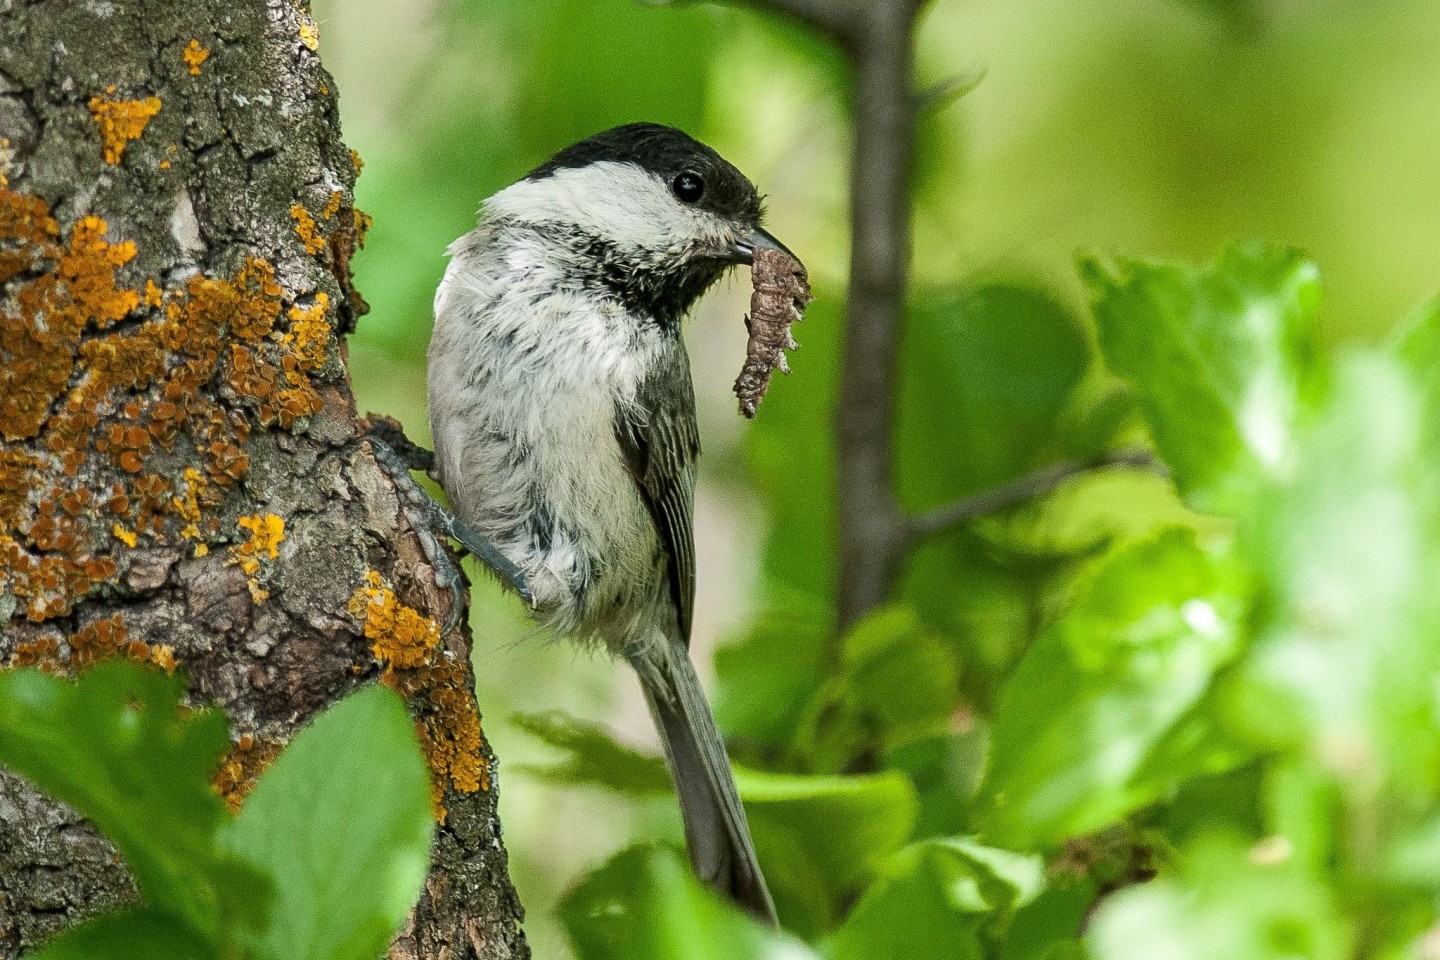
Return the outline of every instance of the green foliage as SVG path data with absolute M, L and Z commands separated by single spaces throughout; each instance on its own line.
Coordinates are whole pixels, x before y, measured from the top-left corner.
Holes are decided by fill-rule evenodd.
M 1223 559 L 1204 552 L 1189 531 L 1171 528 L 1150 538 L 1115 548 L 1079 577 L 1072 603 L 1033 646 L 1006 685 L 993 718 L 992 758 L 983 795 L 986 833 L 1021 846 L 1043 846 L 1096 830 L 1162 795 L 1187 768 L 1185 753 L 1195 748 L 1193 732 L 1174 736 L 1217 672 L 1236 652 L 1239 602 Z
M 958 320 L 923 319 L 907 356 L 926 373 L 908 386 L 913 421 L 895 454 L 918 506 L 1010 479 L 1044 458 L 1084 451 L 1058 435 L 1056 423 L 1109 425 L 1075 435 L 1084 443 L 1150 437 L 1191 513 L 1154 486 L 1123 522 L 1091 515 L 1091 535 L 1052 533 L 1091 508 L 1075 490 L 944 537 L 913 561 L 904 595 L 837 637 L 805 616 L 767 619 L 717 658 L 724 716 L 736 724 L 740 784 L 784 924 L 832 960 L 920 956 L 1017 960 L 1354 956 L 1363 936 L 1370 956 L 1397 956 L 1434 926 L 1440 823 L 1440 481 L 1440 308 L 1426 307 L 1386 347 L 1325 352 L 1315 342 L 1319 293 L 1316 267 L 1294 252 L 1251 244 L 1227 250 L 1207 268 L 1123 260 L 1082 266 L 1098 321 L 1098 358 L 1087 355 L 1063 310 L 1018 287 L 985 287 L 950 304 Z M 659 880 L 618 879 L 613 864 L 582 886 L 591 922 L 613 909 L 632 919 L 658 910 Z M 707 946 L 728 935 L 732 957 L 764 956 L 771 947 L 752 927 L 724 933 L 697 907 L 693 921 L 655 917 L 673 941 Z M 778 481 L 781 452 L 799 441 L 805 418 L 779 414 L 752 450 Z M 625 939 L 603 938 L 571 910 L 566 921 L 582 958 L 612 956 Z M 1010 609 L 1005 642 L 991 647 L 967 602 Z M 793 577 L 794 609 L 823 608 L 830 584 Z M 1025 315 L 1044 333 L 1023 349 L 999 342 Z M 1118 406 L 1101 363 L 1136 401 Z M 775 548 L 793 560 L 814 544 Z M 1062 358 L 1030 355 L 1057 342 Z
M 258 782 L 239 817 L 233 819 L 211 784 L 229 740 L 223 714 L 183 708 L 184 680 L 122 661 L 96 666 L 71 683 L 30 669 L 0 673 L 0 761 L 79 810 L 113 841 L 134 875 L 146 905 L 96 917 L 56 937 L 34 956 L 36 960 L 175 958 L 363 960 L 381 955 L 418 895 L 428 864 L 431 824 L 427 775 L 410 720 L 397 697 L 380 687 L 363 690 L 329 709 L 299 734 Z
M 820 960 L 819 955 L 785 934 L 762 927 L 745 916 L 734 906 L 702 887 L 680 855 L 651 848 L 633 848 L 620 853 L 571 892 L 562 903 L 559 910 L 579 955 L 596 960 Z
M 267 927 L 260 936 L 243 938 L 254 956 L 310 960 L 367 960 L 382 955 L 418 897 L 429 866 L 430 840 L 434 829 L 426 764 L 419 750 L 411 720 L 397 696 L 378 686 L 359 691 L 332 707 L 292 741 L 247 797 L 242 813 L 220 834 L 219 845 L 256 865 L 272 877 L 276 894 Z
M 215 835 L 228 818 L 223 800 L 209 784 L 230 741 L 224 716 L 215 710 L 187 712 L 177 708 L 184 690 L 182 679 L 122 663 L 107 663 L 85 673 L 78 682 L 68 683 L 33 669 L 0 673 L 0 763 L 30 778 L 37 786 L 84 813 L 112 841 L 131 869 L 143 898 L 172 913 L 177 924 L 200 934 L 223 930 L 238 922 L 255 923 L 257 903 L 265 900 L 263 875 L 215 844 Z
M 1199 271 L 1182 265 L 1124 261 L 1108 269 L 1093 258 L 1082 261 L 1081 270 L 1093 297 L 1102 350 L 1111 369 L 1134 388 L 1156 444 L 1186 499 L 1199 508 L 1228 514 L 1243 504 L 1263 475 L 1273 475 L 1290 453 L 1291 431 L 1298 408 L 1300 383 L 1309 371 L 1320 297 L 1317 268 L 1296 252 L 1253 246 L 1230 248 L 1211 269 Z
M 895 960 L 919 956 L 943 960 L 986 957 L 986 944 L 999 937 L 1017 909 L 1032 901 L 1044 887 L 1043 858 L 986 847 L 966 838 L 922 840 L 895 855 L 834 936 L 832 956 L 837 960 Z

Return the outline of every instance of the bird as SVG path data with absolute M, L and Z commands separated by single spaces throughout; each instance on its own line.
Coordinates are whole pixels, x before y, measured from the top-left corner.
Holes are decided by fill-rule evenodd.
M 614 655 L 634 668 L 660 735 L 680 806 L 689 856 L 700 880 L 773 925 L 776 910 L 757 858 L 723 742 L 689 655 L 696 579 L 693 508 L 700 441 L 682 323 L 700 297 L 734 266 L 751 263 L 760 247 L 790 252 L 763 227 L 762 197 L 749 179 L 710 147 L 670 125 L 633 123 L 600 132 L 563 149 L 481 203 L 476 227 L 448 247 L 449 264 L 436 291 L 427 373 L 435 474 L 451 505 L 462 543 L 530 604 L 536 621 L 561 636 Z

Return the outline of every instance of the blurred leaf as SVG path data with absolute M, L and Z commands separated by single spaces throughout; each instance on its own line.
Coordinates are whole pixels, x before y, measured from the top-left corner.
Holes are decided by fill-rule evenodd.
M 866 882 L 877 865 L 900 848 L 910 836 L 918 807 L 913 787 L 905 777 L 895 773 L 847 776 L 801 776 L 736 770 L 737 783 L 751 822 L 763 865 L 772 862 L 766 851 L 773 842 L 806 862 L 823 881 L 824 888 L 837 898 Z
M 988 754 L 990 734 L 988 724 L 975 720 L 976 727 L 964 733 L 946 733 L 906 742 L 890 752 L 885 759 L 886 768 L 905 773 L 915 787 L 921 804 L 914 834 L 920 838 L 956 833 L 967 825 L 971 804 L 983 777 Z
M 1259 245 L 1229 247 L 1215 264 L 1201 271 L 1185 265 L 1122 260 L 1110 267 L 1093 258 L 1082 260 L 1081 271 L 1093 298 L 1101 349 L 1109 367 L 1133 387 L 1156 444 L 1188 503 L 1199 509 L 1224 513 L 1241 507 L 1261 476 L 1274 474 L 1289 453 L 1301 385 L 1309 371 L 1321 290 L 1315 266 L 1297 252 Z
M 748 459 L 758 489 L 771 508 L 772 525 L 763 550 L 767 587 L 776 598 L 766 606 L 785 610 L 797 602 L 821 612 L 822 622 L 833 621 L 836 584 L 836 442 L 833 430 L 819 427 L 832 421 L 838 396 L 842 320 L 839 291 L 815 288 L 816 300 L 807 308 L 805 320 L 795 334 L 803 343 L 802 359 L 797 356 L 792 375 L 774 379 L 763 409 L 746 435 Z
M 1007 931 L 1000 957 L 1004 960 L 1082 960 L 1086 956 L 1079 938 L 1099 892 L 1097 884 L 1092 878 L 1056 876 L 1047 880 L 1047 885 L 1034 900 L 1021 906 Z
M 1339 960 L 1350 957 L 1353 932 L 1320 877 L 1309 875 L 1286 863 L 1263 865 L 1236 841 L 1211 838 L 1198 841 L 1187 850 L 1181 875 L 1156 880 L 1115 894 L 1103 901 L 1086 938 L 1096 960 L 1153 960 L 1158 956 L 1179 960 L 1278 960 Z
M 1007 843 L 1049 843 L 1097 829 L 1156 797 L 1172 783 L 1166 763 L 1152 757 L 1173 727 L 1206 690 L 1216 669 L 1236 653 L 1237 586 L 1224 560 L 1198 547 L 1192 532 L 1178 528 L 1118 549 L 1096 563 L 1077 586 L 1071 608 L 1036 642 L 1005 689 L 993 720 L 991 763 L 980 802 L 987 834 Z
M 898 960 L 921 957 L 937 960 L 983 957 L 981 930 L 991 924 L 1004 925 L 1018 908 L 1034 899 L 1044 886 L 1043 858 L 987 847 L 966 838 L 926 840 L 903 849 L 892 858 L 835 935 L 831 955 L 836 960 Z
M 1434 478 L 1440 459 L 1423 451 L 1423 415 L 1417 392 L 1398 364 L 1378 353 L 1346 357 L 1338 366 L 1323 402 L 1301 431 L 1292 469 L 1253 504 L 1244 544 L 1265 586 L 1260 638 L 1233 695 L 1236 723 L 1260 744 L 1303 747 L 1360 791 L 1378 780 L 1432 797 L 1440 764 L 1434 680 L 1440 665 L 1440 511 Z
M 659 795 L 672 793 L 673 789 L 663 758 L 632 750 L 620 744 L 601 726 L 588 723 L 557 710 L 541 713 L 512 715 L 511 723 L 564 753 L 560 762 L 546 766 L 532 764 L 521 767 L 521 771 L 550 782 L 598 786 L 633 795 Z
M 258 923 L 268 903 L 263 878 L 248 866 L 217 851 L 213 838 L 229 817 L 223 802 L 210 783 L 230 742 L 225 718 L 219 711 L 182 708 L 185 680 L 127 662 L 101 663 L 71 683 L 34 670 L 0 671 L 0 762 L 32 780 L 42 790 L 79 810 L 111 840 L 130 868 L 145 900 L 187 925 L 193 933 L 213 940 L 228 923 Z M 124 922 L 145 926 L 144 914 L 136 914 Z
M 702 887 L 679 856 L 667 850 L 638 847 L 623 851 L 591 875 L 565 897 L 559 908 L 579 960 L 819 960 L 818 956 L 800 942 L 745 915 L 739 909 Z
M 829 633 L 824 628 L 825 614 L 817 610 L 764 614 L 739 640 L 720 645 L 713 656 L 718 683 L 715 710 L 718 725 L 731 737 L 758 740 L 771 745 L 787 744 L 800 721 L 800 716 L 826 672 Z
M 907 315 L 900 359 L 901 385 L 897 401 L 896 464 L 901 502 L 912 511 L 933 508 L 961 496 L 1005 483 L 1030 468 L 1043 465 L 1059 455 L 1055 421 L 1090 364 L 1090 353 L 1079 320 L 1048 293 L 1028 286 L 996 283 L 946 295 L 920 295 Z
M 899 742 L 918 732 L 930 732 L 936 727 L 946 725 L 954 709 L 957 693 L 957 667 L 949 650 L 932 633 L 927 631 L 913 611 L 898 604 L 874 609 L 852 628 L 844 640 L 844 667 L 850 698 L 857 709 L 887 734 L 887 738 Z
M 946 729 L 958 698 L 958 669 L 952 649 L 924 626 L 912 610 L 899 604 L 876 608 L 855 625 L 843 640 L 841 673 L 823 682 L 798 722 L 792 738 L 797 751 L 806 759 L 806 770 L 832 772 L 847 767 L 855 757 L 879 753 L 912 738 Z
M 370 960 L 382 954 L 418 898 L 428 867 L 433 823 L 427 771 L 411 719 L 399 698 L 385 687 L 373 686 L 358 691 L 323 712 L 287 746 L 246 799 L 242 813 L 221 836 L 224 846 L 265 867 L 275 879 L 278 896 L 271 922 L 263 934 L 246 938 L 259 954 L 277 960 Z
M 221 956 L 212 943 L 208 943 L 177 923 L 172 913 L 149 907 L 136 907 L 99 915 L 62 932 L 46 942 L 42 948 L 26 954 L 26 960 L 210 960 L 220 960 Z

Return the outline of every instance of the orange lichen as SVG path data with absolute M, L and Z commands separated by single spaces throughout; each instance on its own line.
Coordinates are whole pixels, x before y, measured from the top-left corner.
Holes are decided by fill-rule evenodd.
M 367 571 L 365 582 L 351 597 L 348 609 L 361 622 L 363 635 L 372 642 L 371 654 L 384 669 L 381 680 L 406 698 L 417 715 L 416 728 L 431 771 L 432 797 L 436 819 L 443 823 L 447 814 L 442 800 L 447 788 L 464 794 L 490 788 L 489 766 L 484 756 L 480 719 L 464 665 L 440 651 L 440 631 L 435 621 L 402 604 L 377 571 Z
M 381 680 L 406 698 L 419 713 L 416 723 L 416 731 L 431 771 L 432 803 L 437 821 L 444 823 L 447 813 L 442 799 L 447 786 L 461 794 L 491 789 L 489 765 L 483 753 L 483 737 L 480 718 L 464 665 L 447 658 L 436 664 L 411 671 L 386 671 Z
M 224 798 L 231 813 L 238 815 L 245 799 L 254 787 L 257 780 L 273 762 L 281 751 L 283 745 L 276 741 L 247 733 L 242 733 L 223 760 L 212 784 L 213 788 Z
M 40 200 L 0 186 L 0 471 L 0 590 L 19 598 L 24 615 L 36 622 L 64 614 L 95 585 L 115 579 L 124 553 L 146 536 L 158 546 L 189 540 L 197 557 L 220 535 L 219 518 L 209 512 L 249 470 L 245 446 L 254 422 L 288 428 L 323 405 L 311 378 L 329 351 L 329 303 L 318 295 L 297 310 L 268 262 L 252 257 L 233 278 L 196 275 L 169 289 L 152 277 L 122 282 L 136 255 L 134 243 L 109 240 L 105 220 L 86 215 L 65 233 Z M 194 464 L 176 481 L 154 472 L 157 455 L 174 451 Z
M 128 143 L 140 137 L 150 121 L 161 109 L 161 100 L 153 96 L 140 100 L 111 99 L 115 91 L 113 86 L 106 89 L 106 96 L 94 96 L 89 101 L 89 111 L 100 129 L 105 162 L 116 165 L 120 163 Z
M 292 205 L 290 213 L 292 218 L 295 222 L 295 232 L 304 245 L 307 252 L 313 255 L 318 254 L 326 248 L 326 241 L 324 236 L 320 234 L 316 220 L 304 206 L 298 202 Z
M 193 76 L 199 76 L 201 72 L 201 67 L 210 55 L 210 51 L 201 45 L 197 39 L 191 39 L 188 45 L 182 52 L 182 58 L 187 65 L 189 74 Z
M 411 669 L 424 666 L 439 643 L 441 631 L 434 620 L 399 602 L 394 592 L 384 582 L 380 574 L 373 570 L 366 573 L 366 584 L 353 593 L 349 603 L 350 613 L 361 621 L 364 636 L 372 642 L 372 655 L 385 668 Z
M 319 31 L 315 21 L 307 15 L 303 15 L 301 21 L 298 32 L 299 37 L 302 43 L 308 50 L 313 51 L 318 50 L 319 40 Z
M 21 669 L 34 667 L 53 675 L 62 675 L 68 672 L 69 659 L 62 654 L 59 635 L 46 634 L 33 641 L 23 642 L 17 644 L 6 666 L 7 669 Z
M 248 538 L 230 547 L 227 564 L 239 565 L 247 578 L 247 584 L 253 600 L 258 603 L 268 598 L 268 592 L 261 587 L 257 579 L 263 562 L 277 558 L 279 554 L 279 546 L 285 536 L 285 523 L 283 518 L 275 514 L 257 514 L 238 518 L 238 527 L 249 532 Z

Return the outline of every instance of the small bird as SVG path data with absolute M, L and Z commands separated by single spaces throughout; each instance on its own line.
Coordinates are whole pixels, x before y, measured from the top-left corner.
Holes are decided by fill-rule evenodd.
M 756 248 L 786 249 L 761 227 L 762 199 L 749 179 L 710 148 L 671 126 L 640 122 L 607 130 L 564 149 L 481 204 L 477 227 L 449 246 L 450 263 L 434 299 L 435 324 L 428 356 L 428 395 L 437 477 L 452 504 L 465 545 L 530 603 L 538 621 L 564 636 L 622 657 L 637 671 L 677 788 L 691 861 L 701 879 L 772 923 L 775 917 L 723 745 L 688 653 L 696 578 L 692 514 L 699 441 L 691 376 L 680 326 L 689 309 L 731 266 L 752 262 Z

